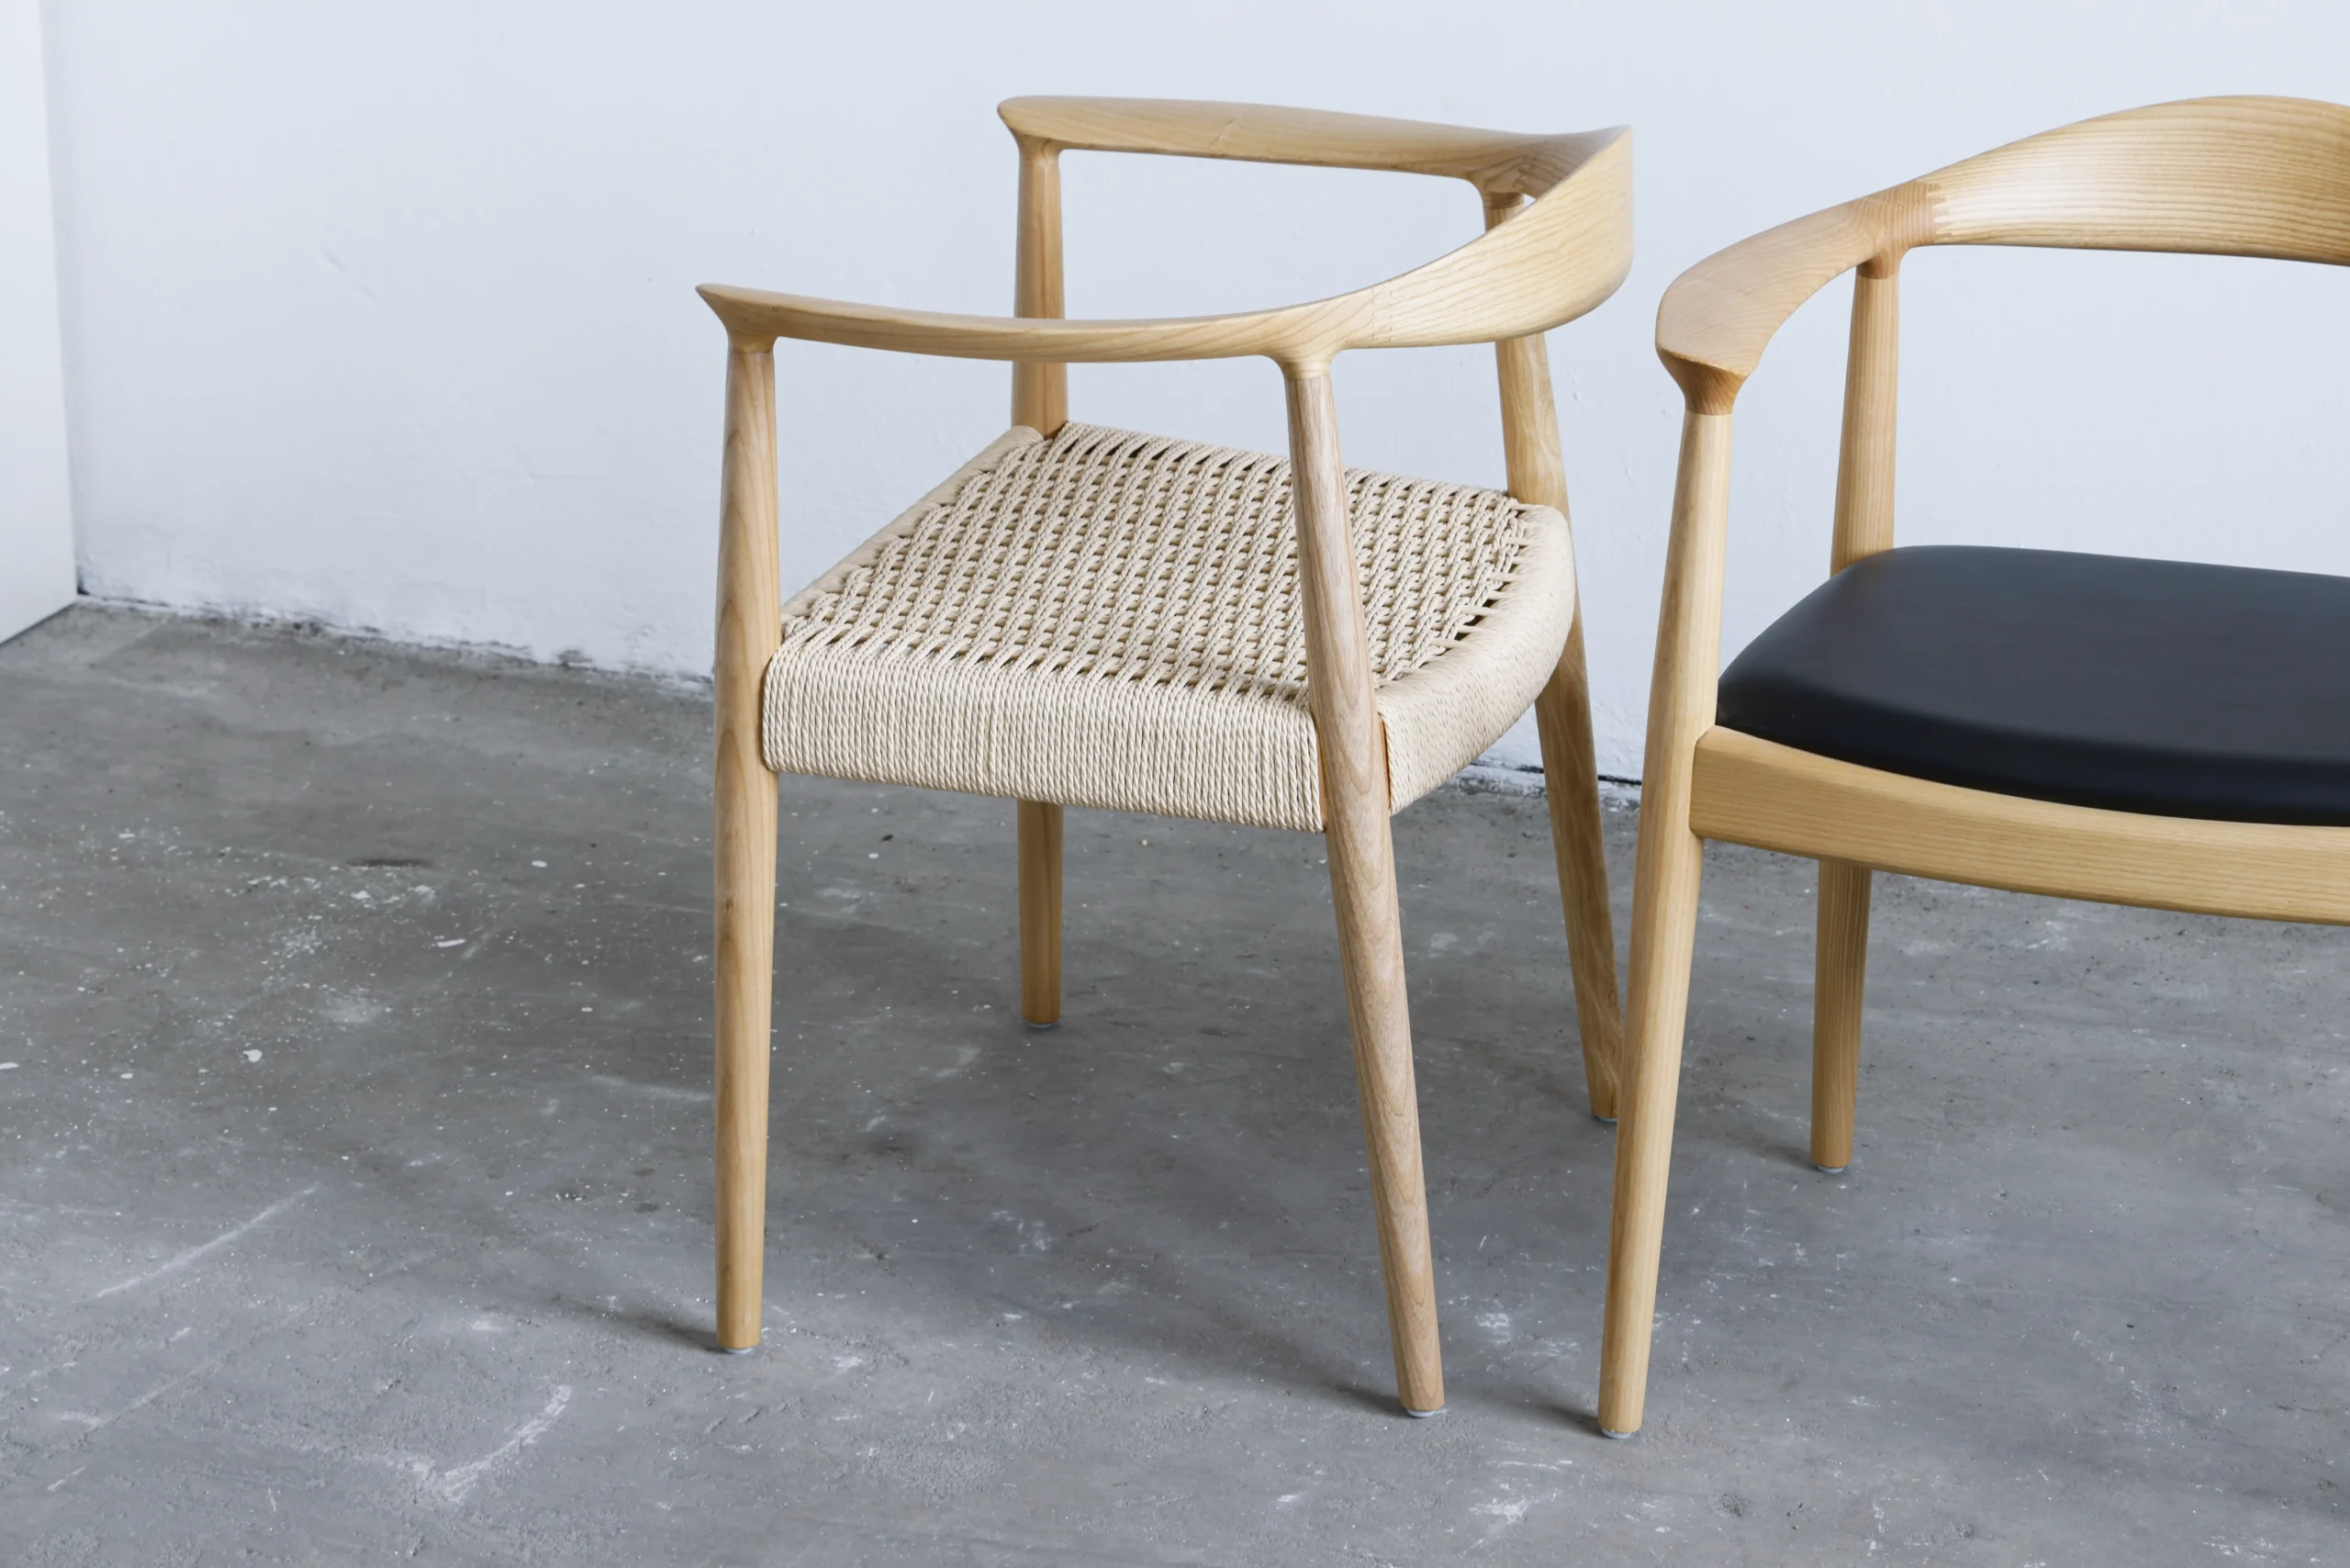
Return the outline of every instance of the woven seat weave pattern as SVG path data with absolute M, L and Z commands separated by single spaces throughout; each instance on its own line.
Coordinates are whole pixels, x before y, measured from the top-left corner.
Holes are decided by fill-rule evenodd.
M 768 765 L 782 770 L 1309 830 L 1323 825 L 1286 458 L 1071 422 L 1048 440 L 1018 427 L 789 603 L 767 680 L 764 741 Z M 1515 721 L 1555 665 L 1572 614 L 1572 572 L 1561 518 L 1491 490 L 1348 469 L 1347 485 L 1372 666 L 1388 732 L 1392 790 L 1398 807 L 1449 776 Z

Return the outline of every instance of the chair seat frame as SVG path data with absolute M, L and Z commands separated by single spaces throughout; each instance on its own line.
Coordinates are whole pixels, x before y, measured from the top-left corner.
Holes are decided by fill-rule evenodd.
M 715 662 L 716 1050 L 719 1341 L 729 1350 L 755 1346 L 760 1334 L 778 795 L 760 746 L 762 677 L 780 640 L 773 347 L 778 338 L 1013 363 L 1013 421 L 1049 438 L 1068 420 L 1067 364 L 1263 356 L 1284 376 L 1310 707 L 1316 733 L 1328 854 L 1399 1390 L 1405 1409 L 1429 1415 L 1444 1404 L 1382 732 L 1352 551 L 1329 363 L 1347 349 L 1494 342 L 1497 354 L 1510 495 L 1567 513 L 1565 487 L 1543 334 L 1612 295 L 1630 265 L 1630 144 L 1628 131 L 1536 137 L 1291 109 L 1181 101 L 1029 97 L 999 106 L 1021 156 L 1014 316 L 1000 319 L 896 309 L 711 285 L 699 290 L 730 336 Z M 1467 245 L 1400 276 L 1328 300 L 1193 319 L 1066 320 L 1058 157 L 1067 151 L 1125 151 L 1436 174 L 1470 181 L 1482 195 L 1487 230 Z M 1595 1113 L 1613 1116 L 1621 1026 L 1601 839 L 1580 613 L 1537 705 L 1585 1069 Z M 1017 802 L 1023 1016 L 1038 1027 L 1059 1019 L 1062 807 L 1050 801 Z

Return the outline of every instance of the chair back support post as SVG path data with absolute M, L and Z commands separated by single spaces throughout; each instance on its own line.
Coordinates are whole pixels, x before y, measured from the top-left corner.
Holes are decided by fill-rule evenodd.
M 1021 135 L 1018 139 L 1020 164 L 1014 315 L 1021 318 L 1058 319 L 1065 316 L 1061 190 L 1058 147 Z M 1067 365 L 1059 363 L 1015 362 L 1013 368 L 1013 423 L 1035 429 L 1048 438 L 1057 433 L 1068 419 Z
M 1544 337 L 1535 335 L 1495 342 L 1506 474 L 1511 495 L 1521 501 L 1551 507 L 1566 514 L 1567 500 L 1553 393 Z M 1528 204 L 1515 194 L 1487 194 L 1484 198 L 1486 229 L 1493 230 Z
M 777 856 L 777 779 L 766 766 L 761 740 L 763 677 L 779 641 L 781 622 L 773 343 L 731 343 L 727 381 L 714 662 L 714 889 L 715 1159 L 718 1171 L 717 1259 L 720 1344 L 730 1349 L 746 1349 L 759 1342 L 773 958 L 772 911 Z
M 1595 1114 L 1611 1118 L 1616 1111 L 1621 1033 L 1612 914 L 1605 900 L 1606 851 L 1599 829 L 1597 764 L 1592 736 L 1584 635 L 1579 598 L 1558 666 L 1535 702 L 1553 839 L 1565 912 L 1579 1033 Z M 1505 467 L 1510 495 L 1570 516 L 1553 388 L 1544 336 L 1534 335 L 1495 342 Z M 1484 194 L 1485 225 L 1494 229 L 1522 208 L 1527 198 L 1489 191 Z
M 1899 252 L 1886 258 L 1874 258 L 1856 268 L 1830 572 L 1832 576 L 1855 561 L 1893 547 L 1897 398 Z

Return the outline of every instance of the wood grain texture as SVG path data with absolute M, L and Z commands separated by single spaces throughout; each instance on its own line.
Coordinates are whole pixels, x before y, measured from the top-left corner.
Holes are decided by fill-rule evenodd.
M 1903 874 L 2005 890 L 2203 913 L 2328 924 L 2350 924 L 2350 828 L 2204 821 L 2106 811 L 1964 789 L 1840 762 L 1717 726 L 1693 748 L 1697 785 L 1695 827 L 1703 835 L 1816 858 L 1842 859 Z
M 761 745 L 762 689 L 766 666 L 779 639 L 780 608 L 773 361 L 768 352 L 736 345 L 729 349 L 714 662 L 714 1063 L 718 1339 L 726 1350 L 748 1350 L 760 1340 L 777 847 L 778 780 L 765 767 Z
M 1831 576 L 1855 561 L 1891 548 L 1894 543 L 1898 344 L 1898 262 L 1881 263 L 1871 261 L 1856 270 L 1830 571 Z
M 1536 701 L 1536 711 L 1589 1103 L 1595 1116 L 1616 1118 L 1622 1024 L 1579 599 L 1558 666 Z M 1512 496 L 1570 515 L 1554 396 L 1544 340 L 1537 335 L 1495 343 L 1506 472 Z M 1489 195 L 1486 201 L 1488 227 L 1505 221 L 1521 203 L 1515 196 Z
M 1203 318 L 1099 321 L 966 316 L 856 304 L 712 285 L 700 294 L 739 341 L 791 338 L 910 353 L 1050 364 L 1158 361 L 1263 355 L 1288 366 L 1318 366 L 1344 350 L 1491 342 L 1544 331 L 1584 313 L 1612 294 L 1629 268 L 1631 238 L 1630 134 L 1623 129 L 1554 138 L 1518 138 L 1389 121 L 1362 123 L 1478 140 L 1501 162 L 1482 175 L 1466 163 L 1426 170 L 1509 187 L 1539 175 L 1550 180 L 1532 203 L 1470 243 L 1398 277 L 1332 298 L 1273 309 Z M 1104 148 L 1371 167 L 1416 168 L 1401 150 L 1390 160 L 1371 159 L 1356 117 L 1317 117 L 1307 111 L 1261 110 L 1283 122 L 1330 120 L 1334 140 L 1366 153 L 1361 159 L 1300 143 L 1295 157 L 1278 153 L 1271 135 L 1229 140 L 1217 151 L 1195 136 L 1161 145 L 1142 135 L 1092 138 Z M 1023 139 L 1024 173 L 1035 191 L 1045 154 L 1090 143 L 1050 135 L 1059 120 L 1007 107 L 1006 117 Z M 1236 106 L 1144 105 L 1169 123 L 1185 119 L 1177 110 L 1198 108 L 1201 126 L 1235 112 Z M 1104 123 L 1103 100 L 1083 100 L 1085 124 Z M 1024 200 L 1023 254 L 1032 246 Z M 1040 218 L 1035 245 L 1045 244 Z
M 1022 1015 L 1031 1027 L 1050 1027 L 1059 1021 L 1061 987 L 1063 837 L 1063 808 L 1056 803 L 1023 801 L 1016 803 Z
M 1444 1395 L 1384 754 L 1348 522 L 1334 400 L 1326 372 L 1288 377 L 1289 426 L 1298 537 L 1298 580 L 1306 633 L 1309 700 L 1315 717 L 1326 807 L 1326 842 L 1348 999 L 1390 1326 L 1402 1403 L 1408 1411 L 1427 1415 L 1443 1407 Z
M 1818 867 L 1814 1013 L 1814 1055 L 1810 1151 L 1814 1166 L 1831 1174 L 1845 1170 L 1852 1158 L 1873 874 L 1869 868 L 1841 860 L 1821 860 Z
M 1564 507 L 1555 416 L 1539 333 L 1593 308 L 1621 283 L 1630 259 L 1630 140 L 1621 129 L 1571 136 L 1526 136 L 1248 106 L 1097 99 L 1017 99 L 1002 107 L 1022 155 L 1014 314 L 1002 319 L 903 310 L 710 285 L 700 291 L 743 355 L 765 356 L 778 337 L 1013 363 L 1013 442 L 1058 431 L 1068 419 L 1067 364 L 1263 355 L 1281 365 L 1288 391 L 1308 691 L 1399 1390 L 1407 1410 L 1432 1414 L 1444 1400 L 1392 841 L 1387 745 L 1375 701 L 1328 375 L 1330 357 L 1348 349 L 1498 342 L 1510 469 L 1520 497 Z M 1059 158 L 1068 150 L 1133 151 L 1395 170 L 1463 178 L 1485 194 L 1489 226 L 1480 238 L 1409 273 L 1331 299 L 1210 319 L 1113 321 L 1066 320 Z M 1571 619 L 1564 652 L 1539 703 L 1578 1008 L 1595 1107 L 1606 1104 L 1619 1026 L 1580 627 Z M 764 1120 L 752 1122 L 751 1035 L 766 1038 L 765 992 L 755 1021 L 745 976 L 772 951 L 753 955 L 743 912 L 754 889 L 747 781 L 721 771 L 722 887 L 735 889 L 733 1003 L 721 1002 L 722 1317 L 736 1337 L 757 1330 L 755 1162 L 763 1159 Z M 1058 1018 L 1061 808 L 1048 802 L 1019 802 L 1024 1014 L 1039 1025 Z M 771 368 L 764 450 L 753 450 L 730 400 L 729 539 L 749 529 L 744 472 L 763 473 L 768 576 L 774 575 Z M 722 642 L 721 707 L 756 689 L 747 652 Z M 773 779 L 767 779 L 766 897 L 772 905 Z M 759 1056 L 755 1099 L 764 1108 L 766 1058 Z
M 1694 843 L 1717 837 L 1821 860 L 1822 873 L 1815 1045 L 1815 1159 L 1824 1166 L 1849 1159 L 1865 953 L 1870 868 L 2019 890 L 2216 913 L 2350 924 L 2350 830 L 2180 820 L 2091 810 L 1930 783 L 1806 754 L 1710 725 L 1718 606 L 1701 618 L 1668 613 L 1661 631 L 1636 892 L 1627 1067 L 1601 1404 L 1602 1427 L 1626 1432 L 1640 1418 L 1645 1372 L 1670 1114 L 1646 1097 L 1672 1092 L 1664 1063 L 1678 1059 L 1696 878 Z M 2350 263 L 2350 108 L 2295 99 L 2235 97 L 2168 104 L 2104 117 L 2036 136 L 1751 237 L 1689 268 L 1668 290 L 1658 312 L 1657 348 L 1695 420 L 1726 417 L 1780 324 L 1821 286 L 1857 267 L 1831 572 L 1893 544 L 1899 264 L 1908 250 L 1934 243 L 1982 243 L 2210 252 Z M 1685 446 L 1670 581 L 1719 581 L 1722 531 L 1684 531 L 1692 475 Z M 1667 672 L 1702 671 L 1707 693 L 1667 685 Z
M 2037 135 L 1741 241 L 1687 270 L 1669 288 L 1658 311 L 1658 351 L 1695 409 L 1726 412 L 1780 325 L 1821 286 L 1864 261 L 1888 265 L 1917 245 L 1966 243 L 2197 252 L 2350 263 L 2350 107 L 2300 98 L 2239 96 L 2187 100 L 2105 116 Z
M 1057 151 L 1023 138 L 1017 207 L 1017 237 L 1014 315 L 1021 318 L 1058 319 L 1066 315 L 1060 179 Z M 1067 364 L 1048 362 L 1019 362 L 1013 366 L 1013 425 L 1033 429 L 1047 438 L 1058 431 L 1069 417 Z
M 1620 1094 L 1598 1413 L 1600 1428 L 1617 1436 L 1636 1431 L 1642 1418 L 1702 861 L 1702 844 L 1691 823 L 1694 739 L 1712 727 L 1716 699 L 1731 430 L 1729 415 L 1690 412 L 1684 419 L 1652 684 L 1636 868 L 1623 1079 Z
M 1565 925 L 1589 1109 L 1595 1117 L 1612 1121 L 1618 1115 L 1623 1027 L 1587 676 L 1582 623 L 1578 614 L 1553 676 L 1536 700 L 1535 711 Z
M 1897 408 L 1899 258 L 1865 261 L 1856 268 L 1830 568 L 1830 575 L 1894 545 Z M 1840 1172 L 1851 1163 L 1873 873 L 1844 861 L 1823 860 L 1818 863 L 1810 1143 L 1813 1164 L 1824 1171 Z
M 1059 149 L 1148 153 L 1430 174 L 1465 179 L 1491 196 L 1537 196 L 1552 188 L 1608 142 L 1613 131 L 1550 135 L 1497 132 L 1423 122 L 1287 107 L 1207 101 L 1031 96 L 1006 100 L 997 111 L 1015 135 Z

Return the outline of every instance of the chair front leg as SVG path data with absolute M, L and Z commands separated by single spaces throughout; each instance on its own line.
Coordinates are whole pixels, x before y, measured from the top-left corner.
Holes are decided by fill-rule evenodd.
M 776 866 L 777 779 L 752 756 L 746 765 L 728 766 L 726 741 L 722 736 L 717 786 L 715 1062 L 718 1339 L 723 1350 L 755 1349 L 761 1337 Z
M 1385 800 L 1358 796 L 1330 802 L 1326 844 L 1393 1345 L 1402 1404 L 1413 1415 L 1433 1415 L 1445 1404 L 1396 879 Z
M 1628 1436 L 1642 1420 L 1702 866 L 1703 844 L 1691 829 L 1695 746 L 1715 715 L 1730 434 L 1730 416 L 1691 409 L 1684 423 L 1651 703 L 1635 880 L 1629 979 L 1597 1422 L 1608 1436 Z
M 1326 807 L 1326 840 L 1350 1020 L 1393 1346 L 1402 1405 L 1411 1415 L 1434 1415 L 1445 1404 L 1394 863 L 1389 825 L 1390 796 L 1383 731 L 1376 704 L 1338 447 L 1335 409 L 1326 366 L 1287 367 L 1292 484 L 1298 534 L 1300 593 L 1306 630 L 1308 682 Z
M 1702 865 L 1702 844 L 1686 827 L 1685 802 L 1680 823 L 1642 823 L 1636 877 L 1624 1083 L 1616 1153 L 1598 1415 L 1600 1430 L 1611 1437 L 1629 1436 L 1642 1422 Z
M 760 1340 L 778 819 L 778 778 L 766 766 L 761 740 L 763 677 L 780 631 L 772 352 L 736 343 L 730 353 L 722 488 L 714 688 L 714 979 L 718 1339 L 724 1350 L 749 1350 Z
M 1592 1114 L 1612 1122 L 1617 1114 L 1623 1034 L 1580 607 L 1559 665 L 1535 704 L 1568 943 L 1575 1007 Z

